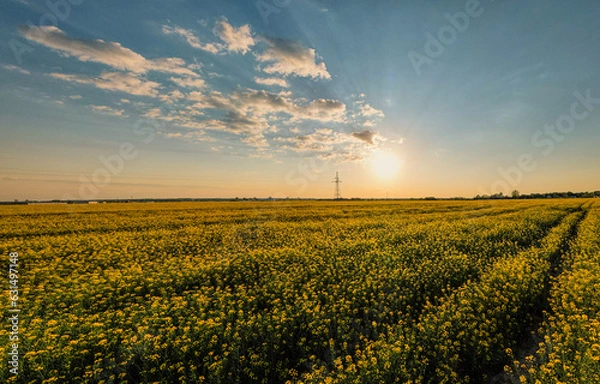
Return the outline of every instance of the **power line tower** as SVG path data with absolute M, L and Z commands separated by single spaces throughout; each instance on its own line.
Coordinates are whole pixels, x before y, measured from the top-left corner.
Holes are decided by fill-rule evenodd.
M 336 176 L 333 182 L 335 183 L 335 191 L 334 198 L 335 200 L 339 200 L 342 199 L 340 185 L 342 181 L 341 180 L 339 177 L 338 171 L 337 173 L 336 171 Z

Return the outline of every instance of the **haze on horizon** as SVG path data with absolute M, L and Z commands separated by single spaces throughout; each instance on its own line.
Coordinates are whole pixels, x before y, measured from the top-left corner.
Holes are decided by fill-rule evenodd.
M 0 63 L 0 201 L 17 199 L 207 197 L 332 197 L 335 171 L 341 172 L 343 197 L 446 197 L 496 193 L 600 190 L 600 77 L 597 70 L 600 59 L 600 3 L 589 0 L 575 2 L 533 0 L 528 2 L 483 0 L 382 2 L 318 0 L 259 1 L 91 2 L 6 0 L 0 18 L 2 33 Z

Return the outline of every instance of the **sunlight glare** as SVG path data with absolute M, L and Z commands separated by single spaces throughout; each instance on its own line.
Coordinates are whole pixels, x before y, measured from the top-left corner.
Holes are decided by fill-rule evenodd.
M 401 162 L 399 158 L 394 154 L 386 151 L 376 151 L 371 154 L 371 159 L 370 163 L 373 174 L 380 178 L 380 179 L 389 180 L 396 177 L 401 166 Z

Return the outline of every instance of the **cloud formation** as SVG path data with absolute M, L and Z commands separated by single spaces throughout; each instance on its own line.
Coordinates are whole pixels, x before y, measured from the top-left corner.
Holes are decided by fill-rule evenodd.
M 283 148 L 297 152 L 314 152 L 319 159 L 337 162 L 355 161 L 359 161 L 363 160 L 369 151 L 377 147 L 379 141 L 385 141 L 378 133 L 368 131 L 348 133 L 342 132 L 338 132 L 328 128 L 320 128 L 309 134 L 286 138 L 279 138 L 275 139 L 276 142 L 287 143 Z
M 104 114 L 115 116 L 123 116 L 124 112 L 123 108 L 118 110 L 108 106 L 100 105 L 91 105 L 90 107 L 93 111 Z
M 183 78 L 179 78 L 171 77 L 169 80 L 173 82 L 179 86 L 183 88 L 192 88 L 201 89 L 205 88 L 206 84 L 204 80 L 197 78 L 188 78 L 190 77 Z
M 269 145 L 265 137 L 261 134 L 255 134 L 257 135 L 252 135 L 248 136 L 241 140 L 243 142 L 250 146 L 257 148 L 264 148 L 269 147 Z
M 214 35 L 220 39 L 223 43 L 202 43 L 192 30 L 186 29 L 176 26 L 162 25 L 162 32 L 167 35 L 176 35 L 184 38 L 189 45 L 194 48 L 203 50 L 213 54 L 218 54 L 224 51 L 246 54 L 256 42 L 252 34 L 251 27 L 247 24 L 236 28 L 230 24 L 226 18 L 222 18 L 216 22 L 212 31 Z
M 254 80 L 257 84 L 271 86 L 277 86 L 285 88 L 286 88 L 290 87 L 287 81 L 283 79 L 274 77 L 266 78 L 261 78 L 255 77 Z
M 182 28 L 177 26 L 173 27 L 167 25 L 163 25 L 162 30 L 164 34 L 169 35 L 177 35 L 184 38 L 189 45 L 194 48 L 199 49 L 215 54 L 219 53 L 223 48 L 223 46 L 219 44 L 209 43 L 202 43 L 197 36 L 194 35 L 193 31 Z
M 13 65 L 2 65 L 2 69 L 3 68 L 10 71 L 15 71 L 25 75 L 30 75 L 30 73 L 29 71 L 17 66 Z
M 130 73 L 116 72 L 104 72 L 98 77 L 91 77 L 79 75 L 56 73 L 51 73 L 50 76 L 62 80 L 82 84 L 92 85 L 98 88 L 113 91 L 119 91 L 139 96 L 147 96 L 156 97 L 158 94 L 159 83 L 140 78 Z
M 346 105 L 340 101 L 325 99 L 316 99 L 308 103 L 292 98 L 289 92 L 274 93 L 264 90 L 248 89 L 232 93 L 229 97 L 213 92 L 209 95 L 204 95 L 199 92 L 193 92 L 188 95 L 188 99 L 196 102 L 193 107 L 199 109 L 225 109 L 243 115 L 247 115 L 276 118 L 277 114 L 283 113 L 292 121 L 296 122 L 306 120 L 342 123 L 346 122 Z
M 267 48 L 262 53 L 256 54 L 257 60 L 267 65 L 262 69 L 265 73 L 272 74 L 279 74 L 285 76 L 295 76 L 328 79 L 332 79 L 324 62 L 317 63 L 317 57 L 315 49 L 307 48 L 298 42 L 290 40 L 266 37 L 262 37 L 261 41 L 267 44 Z
M 234 27 L 224 18 L 216 22 L 215 26 L 213 29 L 213 33 L 225 43 L 228 51 L 237 52 L 237 53 L 246 54 L 255 43 L 251 30 L 250 25 L 246 24 L 237 28 Z
M 317 99 L 312 101 L 307 104 L 291 98 L 289 93 L 275 93 L 262 90 L 256 90 L 248 89 L 244 91 L 235 93 L 230 97 L 236 108 L 246 113 L 250 113 L 259 116 L 273 115 L 279 113 L 285 113 L 291 117 L 291 121 L 314 120 L 324 122 L 337 122 L 342 123 L 346 121 L 346 105 L 340 101 L 324 99 Z
M 338 100 L 324 99 L 317 99 L 312 101 L 307 105 L 298 107 L 297 111 L 293 119 L 296 120 L 316 120 L 324 122 L 335 122 L 342 123 L 346 122 L 346 105 Z
M 144 73 L 150 70 L 197 77 L 198 74 L 186 67 L 183 60 L 176 58 L 162 58 L 154 60 L 148 60 L 141 55 L 127 48 L 116 42 L 107 42 L 101 39 L 91 40 L 78 39 L 67 36 L 62 30 L 53 26 L 30 26 L 19 27 L 22 35 L 27 39 L 77 59 L 84 62 L 94 62 L 103 64 L 116 69 L 139 73 Z
M 294 114 L 296 107 L 290 99 L 282 95 L 262 90 L 248 89 L 242 92 L 236 92 L 230 96 L 233 103 L 232 107 L 246 114 L 250 114 L 258 116 L 263 116 L 281 113 L 285 113 L 290 115 Z
M 382 111 L 377 109 L 366 103 L 362 103 L 359 107 L 361 115 L 364 117 L 379 118 L 384 118 L 385 116 L 386 115 Z
M 161 59 L 147 60 L 147 70 L 169 73 L 187 76 L 192 77 L 198 77 L 199 75 L 195 72 L 189 68 L 185 67 L 185 60 L 178 58 L 159 58 Z
M 146 72 L 146 59 L 142 56 L 127 48 L 118 43 L 105 41 L 100 39 L 94 40 L 85 40 L 68 37 L 63 31 L 54 26 L 24 26 L 20 28 L 20 31 L 25 38 L 52 49 L 60 51 L 65 54 L 75 57 L 84 62 L 96 62 L 104 64 L 114 68 L 136 72 Z
M 260 117 L 243 114 L 237 111 L 229 111 L 222 119 L 193 120 L 189 120 L 182 123 L 181 126 L 195 129 L 217 131 L 223 131 L 238 134 L 244 134 L 249 137 L 252 136 L 262 136 L 263 132 L 271 130 L 267 119 Z
M 172 57 L 148 59 L 116 42 L 72 38 L 56 27 L 21 27 L 20 31 L 26 38 L 58 52 L 85 62 L 100 63 L 111 68 L 97 75 L 50 73 L 51 77 L 73 83 L 89 85 L 104 90 L 154 98 L 144 103 L 133 101 L 130 107 L 140 109 L 143 116 L 169 123 L 177 132 L 164 133 L 165 137 L 189 141 L 212 140 L 210 131 L 227 132 L 238 136 L 241 143 L 266 153 L 270 145 L 283 144 L 284 148 L 272 148 L 268 150 L 304 152 L 332 161 L 360 161 L 370 149 L 377 148 L 385 139 L 372 130 L 351 128 L 358 126 L 371 127 L 385 116 L 383 112 L 366 103 L 363 94 L 349 112 L 343 101 L 320 97 L 308 99 L 293 96 L 287 77 L 303 77 L 315 80 L 332 78 L 326 66 L 315 50 L 296 41 L 266 37 L 256 37 L 248 24 L 235 28 L 224 18 L 220 18 L 212 30 L 218 42 L 203 42 L 190 30 L 175 26 L 162 25 L 162 33 L 183 38 L 189 46 L 214 54 L 237 53 L 244 55 L 253 52 L 249 59 L 259 62 L 257 71 L 247 79 L 265 87 L 280 87 L 279 92 L 238 87 L 234 90 L 223 93 L 212 89 L 211 76 L 205 80 L 198 75 L 203 65 L 197 63 L 187 64 L 183 59 Z M 124 110 L 102 105 L 93 105 L 88 107 L 95 112 L 124 117 Z M 157 81 L 148 80 L 150 70 L 168 75 Z M 281 137 L 282 127 L 284 132 L 290 132 L 295 137 Z M 313 130 L 316 123 L 328 128 Z M 314 132 L 301 135 L 310 129 Z
M 299 152 L 310 151 L 323 152 L 332 150 L 334 144 L 339 144 L 345 141 L 339 134 L 337 134 L 330 129 L 325 128 L 321 128 L 310 134 L 297 136 L 289 138 L 280 138 L 275 141 L 284 142 L 293 144 L 292 149 Z
M 366 130 L 359 132 L 355 132 L 351 134 L 352 136 L 369 144 L 375 144 L 374 139 L 379 136 L 374 132 Z
M 352 115 L 353 119 L 357 119 L 358 118 L 362 119 L 362 125 L 368 128 L 375 127 L 381 120 L 385 118 L 384 112 L 371 106 L 363 100 L 355 101 L 358 107 L 358 111 Z M 364 93 L 358 96 L 364 99 Z
M 170 92 L 166 93 L 161 93 L 158 97 L 160 100 L 166 103 L 172 104 L 180 100 L 185 98 L 185 96 L 180 90 L 176 89 Z

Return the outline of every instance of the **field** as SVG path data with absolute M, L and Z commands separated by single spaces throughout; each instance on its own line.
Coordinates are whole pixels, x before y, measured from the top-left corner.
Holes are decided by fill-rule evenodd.
M 10 252 L 18 252 L 19 320 L 19 376 L 12 375 L 8 364 L 2 363 L 0 382 L 86 382 L 314 383 L 457 383 L 461 382 L 586 383 L 600 382 L 600 204 L 594 200 L 570 200 L 418 202 L 401 201 L 239 202 L 0 206 L 0 250 L 8 266 Z M 7 360 L 12 347 L 10 322 L 5 321 L 0 333 L 0 352 Z M 9 319 L 8 277 L 5 273 L 4 314 Z

